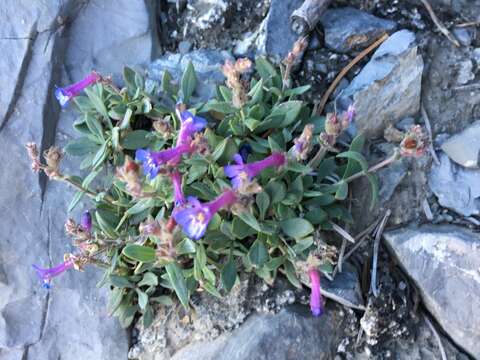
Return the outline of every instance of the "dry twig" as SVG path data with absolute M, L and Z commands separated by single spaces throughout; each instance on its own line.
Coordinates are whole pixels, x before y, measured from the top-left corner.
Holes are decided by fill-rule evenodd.
M 421 113 L 424 120 L 429 140 L 429 150 L 436 164 L 439 166 L 440 162 L 435 151 L 433 147 L 433 138 L 431 124 L 427 113 L 423 104 L 421 106 Z
M 392 210 L 388 209 L 385 214 L 382 220 L 376 230 L 375 235 L 375 239 L 373 251 L 372 271 L 371 276 L 371 291 L 376 298 L 378 295 L 378 290 L 376 282 L 377 274 L 378 255 L 380 240 L 389 217 L 391 215 L 391 211 Z
M 329 222 L 335 232 L 336 232 L 345 239 L 353 243 L 355 243 L 355 239 L 344 229 L 331 221 Z
M 343 68 L 334 80 L 325 93 L 322 98 L 316 110 L 316 114 L 320 114 L 322 113 L 327 102 L 330 96 L 338 85 L 342 78 L 347 74 L 349 70 L 367 55 L 387 39 L 390 36 L 387 34 L 385 34 L 382 36 L 372 44 L 361 52 L 348 64 Z
M 438 18 L 432 8 L 428 0 L 421 0 L 422 4 L 424 5 L 430 16 L 432 20 L 441 33 L 445 36 L 446 36 L 449 41 L 453 43 L 456 47 L 460 47 L 460 43 L 459 42 L 450 32 L 443 24 Z

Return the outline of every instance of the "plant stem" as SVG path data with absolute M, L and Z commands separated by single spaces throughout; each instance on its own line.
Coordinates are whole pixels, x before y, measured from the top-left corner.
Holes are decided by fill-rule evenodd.
M 364 172 L 359 172 L 352 175 L 344 179 L 340 180 L 341 181 L 348 183 L 356 179 L 369 173 L 371 173 L 375 172 L 384 167 L 398 160 L 398 153 L 395 151 L 393 155 L 374 165 Z
M 55 177 L 59 180 L 63 181 L 69 184 L 78 190 L 84 193 L 94 199 L 99 195 L 99 193 L 89 190 L 80 185 L 72 180 L 70 177 L 66 176 Z M 103 201 L 104 201 L 110 205 L 115 206 L 114 201 L 114 199 L 109 195 L 105 195 L 103 199 Z
M 328 149 L 324 146 L 320 145 L 320 147 L 318 151 L 308 164 L 308 166 L 312 169 L 316 168 L 320 163 L 323 159 L 327 153 Z

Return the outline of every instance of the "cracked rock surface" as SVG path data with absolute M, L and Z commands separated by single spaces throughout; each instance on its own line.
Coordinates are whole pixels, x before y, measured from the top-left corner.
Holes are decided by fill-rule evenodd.
M 99 291 L 95 286 L 102 274 L 92 269 L 87 269 L 85 274 L 72 271 L 57 279 L 50 291 L 44 290 L 30 265 L 51 266 L 62 261 L 64 253 L 71 251 L 70 241 L 64 233 L 63 226 L 68 216 L 66 211 L 73 192 L 62 184 L 49 182 L 46 178 L 32 173 L 24 146 L 28 142 L 36 142 L 42 151 L 54 144 L 63 146 L 70 136 L 73 113 L 72 109 L 62 112 L 53 95 L 54 86 L 77 81 L 88 71 L 95 69 L 108 73 L 118 73 L 123 65 L 149 62 L 156 47 L 156 32 L 150 28 L 148 6 L 153 6 L 151 1 L 64 1 L 33 2 L 26 0 L 5 0 L 0 5 L 0 46 L 2 53 L 0 64 L 2 91 L 0 98 L 0 160 L 2 171 L 0 178 L 0 309 L 0 360 L 87 359 L 126 359 L 128 350 L 127 333 L 119 327 L 118 322 L 105 312 L 106 290 Z M 76 159 L 66 158 L 63 165 L 75 169 Z M 110 13 L 109 22 L 105 21 L 105 13 Z M 119 13 L 114 10 L 121 7 L 123 11 Z M 125 19 L 124 12 L 131 16 Z

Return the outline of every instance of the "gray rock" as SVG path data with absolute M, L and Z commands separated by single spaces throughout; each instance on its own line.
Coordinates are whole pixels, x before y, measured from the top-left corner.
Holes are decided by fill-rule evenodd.
M 346 317 L 342 312 L 334 311 L 335 307 L 328 306 L 324 315 L 317 318 L 313 317 L 305 306 L 291 306 L 274 315 L 266 314 L 256 314 L 250 317 L 241 327 L 230 334 L 224 334 L 212 342 L 192 343 L 173 355 L 172 360 L 235 360 L 258 359 L 268 360 L 311 359 L 332 359 L 340 339 L 344 336 Z
M 299 36 L 291 30 L 290 21 L 290 16 L 294 10 L 301 6 L 304 0 L 292 0 L 288 1 L 282 0 L 271 0 L 270 8 L 264 23 L 264 33 L 260 42 L 258 42 L 260 53 L 265 53 L 278 61 L 284 58 L 292 48 L 294 43 L 298 38 Z
M 233 59 L 231 55 L 226 51 L 208 50 L 196 50 L 183 55 L 179 54 L 169 53 L 154 61 L 147 69 L 147 75 L 149 79 L 157 82 L 161 82 L 165 69 L 169 72 L 175 80 L 179 81 L 188 63 L 192 62 L 199 80 L 197 83 L 196 94 L 202 101 L 206 101 L 215 95 L 217 85 L 222 84 L 225 80 L 221 68 L 227 59 Z
M 463 85 L 467 83 L 475 78 L 475 76 L 473 72 L 473 65 L 472 61 L 468 59 L 460 62 L 456 65 L 458 66 L 457 83 L 459 85 Z
M 419 111 L 423 62 L 422 57 L 417 54 L 417 47 L 415 43 L 415 35 L 411 32 L 404 29 L 395 33 L 378 48 L 372 58 L 344 91 L 340 94 L 339 105 L 345 109 L 353 102 L 357 115 L 355 121 L 357 128 L 368 136 L 380 136 L 388 123 L 394 123 L 408 116 L 413 115 Z
M 462 132 L 453 136 L 443 143 L 441 147 L 450 158 L 450 159 L 463 166 L 469 168 L 479 168 L 480 150 L 480 121 L 476 121 L 470 126 Z
M 470 33 L 468 29 L 464 28 L 461 28 L 455 27 L 452 32 L 455 37 L 462 45 L 466 46 L 470 46 L 472 42 L 472 38 Z
M 197 27 L 198 29 L 203 31 L 207 30 L 211 28 L 217 24 L 223 24 L 225 21 L 225 15 L 230 5 L 229 1 L 221 0 L 217 0 L 213 1 L 209 0 L 190 0 L 187 7 L 191 12 L 189 13 L 188 20 L 191 26 Z
M 451 162 L 447 155 L 441 153 L 439 157 L 440 161 L 440 165 L 433 165 L 428 177 L 428 183 L 430 188 L 438 198 L 439 203 L 444 207 L 451 209 L 460 214 L 466 216 L 476 215 L 480 214 L 480 170 L 466 169 L 459 166 Z
M 325 12 L 320 21 L 323 26 L 325 35 L 325 45 L 332 50 L 342 53 L 347 53 L 351 51 L 365 48 L 376 40 L 380 36 L 384 33 L 392 33 L 397 27 L 396 23 L 392 21 L 379 18 L 360 10 L 349 7 L 345 8 L 330 9 Z
M 457 226 L 435 226 L 431 225 L 418 228 L 409 228 L 386 232 L 384 236 L 387 243 L 403 268 L 416 284 L 422 297 L 424 304 L 447 334 L 459 345 L 476 358 L 480 357 L 480 344 L 479 340 L 480 324 L 480 237 L 471 231 Z
M 402 131 L 408 131 L 411 127 L 415 125 L 415 121 L 414 118 L 410 117 L 406 117 L 408 118 L 403 119 L 396 124 L 396 128 Z
M 477 66 L 477 71 L 480 64 L 480 48 L 477 48 L 472 51 L 473 60 L 476 62 Z
M 72 0 L 41 2 L 7 0 L 0 5 L 0 48 L 3 52 L 0 62 L 3 89 L 0 101 L 0 161 L 4 170 L 0 176 L 0 229 L 4 239 L 0 243 L 0 358 L 29 360 L 36 359 L 126 359 L 128 349 L 127 335 L 115 319 L 107 317 L 105 309 L 107 290 L 99 291 L 95 286 L 102 274 L 89 268 L 85 274 L 71 271 L 56 279 L 50 292 L 43 289 L 32 268 L 33 263 L 43 266 L 51 266 L 63 261 L 63 254 L 72 250 L 64 232 L 63 225 L 67 218 L 66 209 L 73 192 L 62 184 L 47 182 L 46 177 L 33 174 L 23 144 L 34 140 L 42 151 L 55 143 L 62 146 L 71 132 L 72 108 L 62 113 L 53 94 L 54 85 L 68 84 L 81 78 L 93 68 L 107 73 L 118 72 L 125 63 L 148 61 L 152 55 L 156 31 L 151 31 L 146 4 L 154 4 L 149 1 L 109 1 L 79 3 Z M 71 159 L 65 159 L 63 167 L 78 169 L 78 165 Z M 65 19 L 75 20 L 66 24 Z
M 358 273 L 354 267 L 348 263 L 344 263 L 342 271 L 337 273 L 333 281 L 331 281 L 322 276 L 321 280 L 322 284 L 322 293 L 327 297 L 337 301 L 339 300 L 343 303 L 355 308 L 363 308 L 364 305 Z
M 152 0 L 107 0 L 105 1 L 86 2 L 84 6 L 78 5 L 78 14 L 70 25 L 69 38 L 70 45 L 67 51 L 65 65 L 70 76 L 74 79 L 80 78 L 93 69 L 106 73 L 120 73 L 126 64 L 142 64 L 146 66 L 159 51 L 154 18 L 156 1 Z
M 391 198 L 396 188 L 400 184 L 407 174 L 408 169 L 408 165 L 406 161 L 402 160 L 394 163 L 378 172 L 379 184 L 380 185 L 379 196 L 380 203 L 384 204 L 386 202 Z

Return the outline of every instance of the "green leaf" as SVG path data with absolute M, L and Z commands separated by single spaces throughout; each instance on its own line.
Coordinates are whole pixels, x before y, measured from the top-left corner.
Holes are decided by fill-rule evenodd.
M 243 239 L 256 233 L 256 230 L 254 229 L 250 226 L 246 224 L 243 220 L 238 217 L 233 218 L 232 231 L 236 237 L 236 238 L 241 239 Z
M 238 110 L 229 102 L 223 101 L 223 102 L 215 100 L 211 100 L 208 102 L 202 107 L 201 112 L 205 112 L 212 111 L 224 114 L 228 114 L 236 112 Z
M 279 181 L 272 181 L 265 187 L 265 191 L 267 192 L 270 197 L 271 200 L 271 204 L 275 204 L 280 202 L 285 198 L 286 194 L 286 187 L 284 183 Z
M 270 204 L 270 199 L 269 195 L 265 192 L 260 192 L 260 193 L 256 195 L 256 203 L 259 210 L 260 215 L 260 219 L 263 220 L 265 217 L 267 211 Z
M 109 282 L 114 286 L 118 288 L 132 288 L 134 287 L 130 281 L 128 281 L 128 279 L 122 276 L 114 275 L 110 275 L 109 278 Z
M 109 314 L 112 314 L 119 307 L 121 302 L 123 298 L 123 294 L 124 292 L 122 288 L 115 287 L 111 292 L 109 297 L 109 301 L 107 306 L 107 310 Z
M 191 254 L 196 252 L 195 244 L 191 239 L 187 238 L 186 238 L 176 245 L 176 252 L 178 255 Z
M 122 251 L 122 254 L 129 258 L 140 262 L 147 263 L 154 262 L 156 259 L 155 249 L 148 247 L 136 244 L 127 244 Z
M 300 95 L 308 91 L 311 87 L 311 85 L 303 85 L 305 86 L 295 87 L 297 88 L 287 89 L 284 93 L 284 95 L 287 97 L 291 96 Z
M 203 284 L 203 288 L 212 295 L 218 298 L 222 298 L 221 294 L 220 293 L 215 287 L 214 285 L 209 282 L 204 282 Z
M 161 85 L 162 91 L 166 93 L 167 94 L 172 95 L 173 90 L 171 84 L 172 77 L 170 73 L 166 70 L 165 70 L 162 77 Z
M 94 157 L 92 161 L 92 167 L 95 169 L 102 165 L 105 160 L 108 156 L 109 152 L 108 145 L 108 143 L 106 142 L 102 144 L 102 145 L 98 150 Z
M 255 230 L 259 232 L 262 232 L 263 230 L 262 228 L 255 217 L 248 211 L 244 211 L 237 215 L 237 216 L 245 223 Z
M 132 92 L 136 89 L 135 78 L 135 71 L 132 69 L 128 67 L 124 67 L 123 72 L 123 77 L 128 89 Z
M 295 269 L 293 265 L 290 261 L 287 260 L 284 265 L 285 273 L 288 279 L 292 285 L 300 289 L 302 288 L 302 286 L 295 273 Z
M 136 290 L 138 297 L 138 304 L 140 308 L 140 309 L 144 310 L 146 307 L 148 303 L 148 295 L 144 292 L 138 289 L 136 289 Z
M 252 264 L 261 267 L 267 262 L 269 257 L 267 249 L 264 242 L 262 240 L 258 239 L 257 239 L 250 248 L 250 249 L 248 253 L 248 257 Z
M 196 252 L 196 260 L 197 260 L 199 265 L 202 269 L 206 267 L 207 263 L 207 259 L 205 249 L 202 243 L 197 243 Z
M 359 162 L 353 159 L 349 159 L 346 169 L 343 175 L 343 178 L 346 178 L 360 171 L 361 168 Z M 360 134 L 352 140 L 349 150 L 351 152 L 355 152 L 360 153 L 362 150 L 365 142 L 365 138 L 364 136 Z M 368 163 L 367 166 L 368 168 Z
M 376 175 L 375 175 L 371 173 L 366 173 L 365 175 L 369 181 L 371 188 L 371 197 L 370 210 L 374 210 L 373 209 L 378 201 L 379 191 L 378 179 L 377 179 Z
M 109 237 L 113 239 L 117 238 L 118 234 L 115 230 L 115 228 L 116 224 L 112 224 L 110 220 L 113 220 L 108 217 L 108 213 L 100 209 L 96 209 L 98 210 L 95 213 L 95 217 L 98 224 L 103 232 Z
M 225 138 L 227 139 L 222 140 L 215 148 L 214 152 L 212 153 L 212 157 L 214 161 L 217 161 L 223 154 L 226 148 L 227 144 L 227 143 L 229 140 L 229 138 Z
M 275 68 L 267 59 L 263 57 L 260 57 L 256 59 L 255 66 L 256 69 L 259 74 L 264 81 L 268 81 L 272 79 L 273 77 L 278 76 L 278 74 Z
M 248 94 L 248 95 L 251 99 L 250 101 L 250 105 L 253 105 L 261 101 L 263 97 L 263 92 L 264 94 L 263 88 L 264 80 L 260 79 L 251 89 Z
M 72 212 L 73 210 L 78 204 L 82 198 L 84 194 L 84 192 L 83 191 L 79 191 L 77 192 L 76 192 L 71 201 L 69 205 L 67 210 L 68 212 Z
M 137 130 L 130 132 L 122 139 L 121 144 L 123 148 L 130 150 L 136 150 L 136 149 L 148 147 L 150 144 L 150 139 L 148 138 L 149 132 L 144 130 Z
M 85 122 L 87 126 L 91 133 L 98 137 L 99 140 L 104 140 L 103 129 L 103 128 L 100 122 L 96 117 L 90 114 L 86 114 L 85 117 Z
M 155 203 L 155 200 L 151 198 L 145 198 L 147 199 L 142 199 L 136 203 L 136 204 L 129 208 L 126 212 L 127 215 L 134 215 L 142 212 L 146 210 L 147 209 L 154 207 Z
M 221 274 L 221 278 L 223 286 L 227 292 L 230 292 L 235 283 L 237 275 L 236 267 L 234 262 L 232 258 L 231 257 L 227 263 L 226 263 L 222 269 Z
M 163 295 L 161 295 L 157 297 L 152 297 L 150 300 L 154 302 L 156 302 L 166 306 L 171 306 L 174 304 L 172 300 L 169 296 Z
M 291 218 L 280 222 L 280 226 L 283 232 L 287 235 L 295 239 L 301 239 L 312 233 L 314 230 L 314 228 L 310 222 L 302 218 Z
M 320 224 L 324 222 L 328 219 L 328 215 L 326 211 L 320 208 L 314 208 L 305 213 L 305 219 L 307 220 L 314 225 L 316 225 Z
M 133 114 L 133 112 L 132 108 L 128 107 L 122 120 L 119 126 L 121 130 L 126 129 L 130 126 L 130 121 Z
M 88 154 L 96 152 L 99 148 L 100 145 L 86 137 L 81 137 L 72 141 L 71 141 L 66 145 L 64 149 L 66 153 L 72 156 L 84 156 Z
M 185 279 L 183 273 L 182 269 L 175 263 L 170 263 L 165 266 L 167 272 L 168 278 L 180 301 L 185 308 L 188 308 L 189 297 Z
M 136 285 L 139 286 L 157 286 L 158 284 L 158 279 L 156 275 L 154 273 L 150 272 L 146 272 L 143 277 L 143 279 Z
M 181 88 L 183 96 L 183 102 L 188 103 L 189 100 L 195 89 L 197 79 L 196 78 L 195 71 L 192 63 L 190 62 L 189 62 L 182 77 L 181 82 Z
M 153 310 L 151 306 L 147 305 L 145 310 L 143 314 L 143 326 L 145 329 L 147 328 L 153 323 L 154 319 L 154 315 Z
M 338 190 L 337 190 L 335 195 L 335 199 L 340 200 L 344 200 L 347 198 L 348 194 L 348 183 L 344 181 L 340 181 L 338 184 Z
M 84 90 L 90 100 L 94 106 L 95 108 L 104 118 L 109 120 L 108 112 L 100 94 L 95 90 L 98 88 L 86 88 Z
M 368 169 L 368 164 L 366 160 L 363 155 L 358 152 L 354 151 L 349 151 L 341 153 L 336 157 L 339 158 L 346 158 L 351 159 L 357 162 L 361 167 L 362 171 L 367 171 Z

